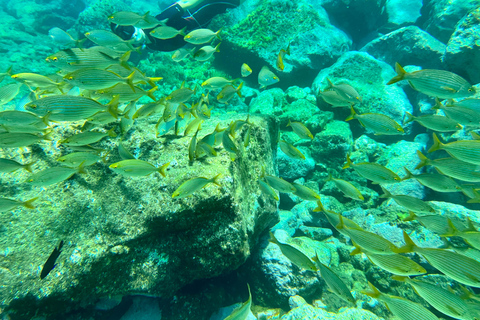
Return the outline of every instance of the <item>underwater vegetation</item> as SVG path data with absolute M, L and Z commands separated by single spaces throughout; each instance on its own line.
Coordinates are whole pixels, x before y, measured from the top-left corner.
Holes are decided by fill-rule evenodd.
M 480 6 L 477 1 L 364 1 L 246 0 L 198 28 L 175 28 L 156 16 L 169 2 L 87 0 L 83 1 L 8 1 L 0 3 L 0 121 L 0 312 L 1 319 L 283 319 L 480 319 L 480 86 Z M 165 52 L 151 46 L 160 40 L 182 39 L 180 48 Z M 136 30 L 130 39 L 123 37 L 111 24 Z

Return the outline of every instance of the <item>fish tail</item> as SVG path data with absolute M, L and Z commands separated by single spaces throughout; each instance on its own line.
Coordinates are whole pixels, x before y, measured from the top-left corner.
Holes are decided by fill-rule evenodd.
M 182 36 L 185 36 L 186 35 L 185 32 L 187 28 L 187 26 L 186 26 L 180 30 L 178 34 Z
M 35 161 L 28 163 L 23 166 L 24 169 L 29 172 L 32 172 L 32 166 L 37 162 Z
M 480 140 L 480 135 L 477 133 L 473 131 L 471 131 L 470 134 L 474 140 Z
M 324 212 L 325 210 L 325 209 L 321 201 L 322 200 L 317 200 L 317 208 L 313 209 L 313 212 Z
M 23 206 L 30 209 L 35 209 L 36 207 L 32 204 L 36 199 L 37 201 L 38 197 L 34 197 L 36 198 L 33 198 L 22 203 L 22 207 Z
M 345 121 L 349 121 L 354 119 L 355 117 L 355 115 L 357 115 L 352 105 L 351 108 L 351 115 L 345 119 Z
M 440 101 L 436 96 L 435 101 L 435 105 L 431 108 L 437 110 L 442 108 L 443 105 L 442 105 Z M 448 105 L 451 106 L 451 105 L 452 104 Z
M 276 238 L 272 232 L 270 230 L 269 235 L 270 235 L 269 242 L 271 242 L 275 244 L 280 245 L 279 241 Z
M 49 126 L 49 117 L 51 116 L 51 112 L 50 111 L 46 113 L 45 116 L 41 117 L 42 122 L 47 126 Z
M 142 14 L 142 19 L 146 22 L 148 22 L 148 19 L 147 19 L 150 13 L 150 11 L 147 11 L 143 16 Z
M 383 194 L 378 197 L 380 198 L 391 198 L 392 196 L 392 194 L 386 189 L 382 186 L 381 189 L 382 187 Z
M 221 187 L 220 183 L 219 183 L 221 176 L 221 174 L 217 174 L 216 176 L 212 178 L 212 183 L 220 187 Z
M 347 163 L 341 168 L 343 169 L 350 168 L 353 163 L 352 162 L 350 158 L 350 156 L 351 155 L 347 154 L 347 160 L 346 158 Z
M 151 77 L 146 79 L 148 79 L 148 81 L 147 81 L 150 86 L 155 87 L 156 87 L 156 86 L 155 82 L 159 81 L 163 79 L 163 77 Z
M 219 39 L 221 42 L 222 38 L 220 37 L 220 33 L 223 28 L 222 26 L 215 34 L 218 40 Z
M 290 55 L 290 44 L 292 43 L 289 43 L 286 50 L 285 51 L 286 54 L 289 55 Z
M 219 47 L 221 44 L 221 42 L 217 44 L 215 48 L 215 52 L 220 52 Z
M 404 169 L 406 173 L 405 177 L 402 178 L 402 181 L 414 178 L 413 174 L 405 167 L 404 168 Z
M 433 133 L 433 143 L 432 147 L 428 150 L 428 154 L 429 153 L 436 151 L 440 149 L 442 149 L 443 145 L 435 133 Z
M 120 65 L 128 70 L 131 70 L 130 66 L 128 64 L 128 60 L 130 59 L 131 51 L 126 51 L 119 59 L 119 63 Z M 105 54 L 107 57 L 108 55 Z M 100 52 L 101 53 L 103 54 L 104 53 Z M 111 59 L 113 59 L 112 57 Z
M 43 136 L 42 135 L 42 140 L 44 140 L 51 141 L 52 139 L 53 130 L 51 131 L 50 131 Z
M 417 219 L 417 217 L 414 212 L 411 212 L 410 210 L 409 216 L 401 220 L 406 222 L 408 221 L 412 221 Z
M 111 129 L 107 131 L 108 136 L 113 137 L 117 137 L 117 133 L 116 135 L 114 128 L 115 130 L 115 127 L 112 127 Z
M 289 118 L 287 125 L 285 126 L 288 126 L 286 127 L 291 126 L 291 121 Z
M 406 116 L 406 119 L 404 120 L 404 124 L 410 123 L 411 122 L 415 120 L 413 119 L 415 119 L 413 115 L 408 112 L 405 112 Z
M 83 161 L 82 164 L 81 162 L 77 169 L 77 173 L 82 174 L 86 174 L 85 167 L 85 162 L 87 161 Z
M 327 179 L 326 178 L 325 182 L 332 181 L 333 179 L 333 175 L 332 177 L 331 173 L 329 173 Z
M 328 84 L 326 88 L 323 90 L 326 90 L 333 89 L 335 86 L 332 81 L 328 78 L 326 78 Z
M 167 168 L 170 164 L 170 162 L 167 163 L 163 165 L 159 168 L 158 167 L 158 172 L 164 177 L 166 177 L 166 170 Z
M 447 228 L 447 232 L 443 234 L 442 234 L 438 236 L 445 237 L 450 237 L 457 236 L 458 234 L 458 230 L 454 225 L 451 219 L 449 218 L 447 218 L 447 224 L 448 224 Z
M 112 100 L 108 103 L 107 107 L 107 111 L 115 118 L 118 119 L 119 113 L 118 115 L 118 111 L 119 99 L 120 99 L 119 95 L 115 95 Z
M 134 93 L 135 91 L 135 89 L 133 81 L 136 73 L 135 69 L 126 79 L 126 81 L 127 85 L 131 88 Z
M 334 227 L 338 230 L 344 229 L 345 225 L 343 220 L 343 216 L 340 214 L 339 215 L 339 223 Z
M 417 246 L 405 231 L 403 231 L 403 237 L 406 244 L 404 246 L 400 247 L 396 247 L 392 248 L 392 251 L 396 253 L 405 253 L 414 252 L 415 248 L 417 248 Z
M 152 94 L 158 89 L 158 86 L 154 86 L 154 87 L 147 91 L 146 92 L 147 96 L 151 98 L 153 101 L 157 101 L 156 97 Z
M 239 97 L 242 98 L 241 91 L 242 87 L 243 89 L 243 84 L 245 83 L 241 82 L 239 86 L 236 88 L 236 92 Z
M 82 51 L 84 50 L 83 45 L 83 43 L 88 39 L 86 38 L 82 38 L 84 39 L 77 40 L 75 41 L 75 45 Z
M 392 279 L 397 281 L 404 282 L 408 281 L 409 277 L 406 276 L 394 275 L 390 277 L 392 278 Z
M 390 85 L 400 81 L 404 79 L 404 78 L 407 73 L 400 65 L 397 61 L 395 65 L 395 70 L 397 73 L 397 75 L 387 82 L 387 85 Z
M 415 168 L 415 170 L 419 169 L 429 164 L 430 160 L 418 150 L 417 151 L 417 155 L 420 160 L 420 162 Z
M 352 243 L 355 248 L 354 250 L 350 252 L 350 256 L 355 256 L 353 255 L 361 254 L 362 252 L 361 247 L 353 241 L 352 242 Z
M 373 298 L 377 298 L 382 294 L 374 285 L 369 282 L 368 281 L 369 288 L 370 290 L 368 291 L 362 290 L 361 293 L 371 297 Z

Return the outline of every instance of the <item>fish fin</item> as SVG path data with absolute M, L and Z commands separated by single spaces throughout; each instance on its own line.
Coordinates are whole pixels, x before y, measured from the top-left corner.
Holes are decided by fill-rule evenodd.
M 426 152 L 430 153 L 436 151 L 440 149 L 444 146 L 436 134 L 437 133 L 434 133 L 432 134 L 433 138 L 433 144 L 429 150 Z
M 347 160 L 346 158 L 347 163 L 341 168 L 343 169 L 350 168 L 353 163 L 352 162 L 350 158 L 350 156 L 351 155 L 347 154 Z
M 339 215 L 339 223 L 334 227 L 338 230 L 341 230 L 345 228 L 345 225 L 343 219 L 343 217 L 340 213 Z
M 382 186 L 381 187 L 381 188 L 383 192 L 383 194 L 378 197 L 380 198 L 391 198 L 392 196 L 392 194 L 386 189 Z
M 130 57 L 131 53 L 131 51 L 127 51 L 119 58 L 119 62 L 121 66 L 128 70 L 131 70 L 130 66 L 128 65 L 128 61 Z M 102 53 L 101 51 L 100 53 Z
M 116 119 L 118 119 L 119 114 L 118 112 L 118 108 L 120 97 L 119 95 L 115 95 L 112 99 L 107 105 L 107 111 Z
M 394 275 L 390 277 L 392 278 L 391 279 L 402 282 L 405 282 L 410 278 L 406 276 Z
M 355 248 L 354 250 L 350 252 L 350 256 L 355 256 L 353 255 L 361 254 L 363 253 L 361 247 L 359 246 L 352 240 L 352 243 Z
M 38 197 L 34 197 L 36 198 L 33 198 L 22 203 L 22 207 L 23 206 L 30 209 L 35 209 L 36 207 L 32 204 L 36 199 L 37 201 Z
M 395 66 L 395 70 L 397 74 L 397 75 L 387 82 L 387 85 L 390 85 L 400 81 L 404 79 L 404 77 L 407 73 L 400 65 L 397 61 L 396 63 Z
M 156 97 L 152 94 L 158 89 L 158 86 L 156 86 L 150 89 L 151 90 L 146 91 L 146 95 L 152 99 L 153 101 L 157 101 Z
M 83 169 L 85 168 L 85 164 L 86 160 L 84 162 L 83 160 L 77 168 L 76 167 L 77 172 L 75 173 L 82 174 L 88 173 Z
M 131 88 L 134 93 L 135 91 L 135 89 L 133 81 L 136 73 L 135 69 L 125 80 L 126 80 L 126 84 Z
M 222 26 L 216 33 L 215 31 L 215 34 L 218 40 L 219 38 L 220 42 L 222 40 L 220 36 L 220 33 L 223 28 Z
M 406 120 L 404 120 L 404 125 L 411 122 L 415 120 L 415 117 L 411 114 L 409 112 L 405 112 L 406 118 Z
M 107 131 L 108 136 L 113 137 L 117 137 L 117 134 L 115 132 L 115 127 L 112 127 L 111 129 Z
M 275 244 L 280 245 L 280 243 L 276 238 L 274 234 L 270 231 L 269 230 L 270 239 L 269 237 L 269 242 L 271 242 Z
M 417 155 L 420 160 L 420 162 L 414 169 L 416 170 L 421 168 L 428 164 L 430 160 L 418 150 L 416 151 Z
M 402 178 L 402 181 L 414 178 L 413 174 L 405 167 L 404 168 L 404 169 L 406 173 L 405 177 Z
M 148 22 L 148 17 L 150 13 L 150 11 L 147 11 L 143 16 L 142 14 L 142 19 L 146 22 L 148 23 L 149 21 Z
M 221 176 L 221 174 L 217 174 L 212 180 L 214 180 L 211 182 L 220 187 L 221 187 L 221 184 L 219 183 Z
M 447 223 L 448 227 L 447 228 L 447 232 L 439 236 L 444 237 L 448 237 L 457 236 L 459 232 L 458 231 L 456 227 L 454 225 L 451 219 L 449 218 L 447 218 Z
M 328 78 L 326 78 L 326 79 L 328 83 L 327 87 L 323 90 L 325 91 L 331 89 L 333 89 L 335 86 L 332 81 Z
M 404 245 L 405 246 L 392 248 L 392 251 L 396 253 L 403 253 L 414 252 L 415 248 L 417 248 L 417 246 L 406 232 L 403 229 L 403 234 L 404 240 L 406 244 Z
M 436 110 L 441 109 L 442 105 L 439 99 L 436 96 L 435 100 L 435 104 L 432 107 L 432 109 Z
M 361 293 L 373 298 L 377 298 L 382 294 L 372 283 L 368 282 L 369 288 L 370 290 L 368 291 L 362 290 Z
M 239 97 L 242 98 L 241 91 L 241 90 L 243 87 L 244 82 L 241 82 L 239 86 L 236 88 L 236 92 Z
M 167 163 L 163 165 L 159 168 L 158 167 L 158 172 L 164 177 L 166 177 L 166 170 L 167 168 L 170 164 L 170 162 Z
M 480 135 L 477 133 L 473 131 L 471 131 L 470 134 L 474 140 L 480 140 Z
M 467 231 L 478 231 L 474 225 L 473 224 L 472 219 L 471 221 L 470 217 L 467 217 L 467 225 L 468 223 L 467 229 L 464 230 Z
M 417 219 L 417 217 L 414 212 L 410 211 L 409 212 L 409 216 L 402 219 L 402 221 L 406 222 L 408 221 L 412 221 Z
M 23 166 L 24 169 L 29 172 L 32 172 L 32 166 L 38 161 L 34 161 L 29 163 L 28 163 L 24 165 Z
M 75 45 L 82 51 L 84 51 L 83 44 L 87 39 L 88 38 L 82 38 L 84 39 L 77 40 L 75 41 Z
M 355 117 L 355 115 L 357 115 L 353 107 L 354 106 L 349 107 L 351 108 L 351 112 L 350 116 L 345 119 L 345 121 L 349 121 L 354 119 Z M 363 124 L 362 125 L 363 127 Z
M 441 86 L 440 88 L 444 90 L 449 91 L 451 93 L 456 93 L 459 91 L 457 90 L 456 90 L 453 88 L 445 86 Z

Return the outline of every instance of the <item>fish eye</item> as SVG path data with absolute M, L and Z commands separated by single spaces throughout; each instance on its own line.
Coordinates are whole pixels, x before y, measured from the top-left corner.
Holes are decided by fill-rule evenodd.
M 474 88 L 470 88 L 469 87 L 468 92 L 474 92 L 475 91 Z
M 29 106 L 30 108 L 35 109 L 37 108 L 37 105 L 33 104 Z

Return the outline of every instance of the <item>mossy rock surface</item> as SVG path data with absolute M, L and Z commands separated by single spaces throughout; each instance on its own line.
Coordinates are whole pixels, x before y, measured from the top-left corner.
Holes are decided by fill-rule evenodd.
M 141 159 L 158 166 L 170 162 L 166 178 L 157 173 L 143 177 L 127 177 L 113 173 L 107 165 L 121 160 L 116 150 L 120 138 L 105 139 L 98 145 L 112 151 L 107 163 L 99 163 L 86 168 L 87 173 L 47 187 L 34 187 L 23 182 L 29 175 L 27 171 L 0 175 L 1 191 L 4 196 L 24 200 L 38 196 L 35 210 L 20 208 L 0 215 L 2 235 L 0 269 L 0 281 L 3 285 L 0 289 L 1 305 L 10 305 L 11 310 L 19 315 L 46 314 L 74 308 L 80 303 L 91 303 L 100 297 L 131 294 L 145 294 L 162 297 L 171 297 L 179 289 L 195 280 L 215 277 L 236 269 L 245 262 L 260 233 L 275 223 L 278 218 L 276 203 L 262 195 L 257 182 L 264 168 L 273 175 L 278 123 L 273 118 L 266 116 L 251 116 L 252 127 L 250 144 L 245 148 L 243 143 L 247 130 L 246 126 L 235 135 L 239 150 L 234 162 L 222 147 L 218 156 L 189 163 L 187 148 L 193 135 L 179 137 L 169 134 L 155 139 L 155 119 L 138 119 L 135 130 L 131 130 L 122 144 Z M 0 149 L 0 156 L 29 161 L 37 160 L 34 171 L 58 165 L 54 159 L 62 155 L 63 149 L 55 144 L 61 137 L 71 135 L 79 126 L 60 125 L 55 129 L 54 142 L 46 142 L 24 149 Z M 210 185 L 186 198 L 172 198 L 173 191 L 183 182 L 194 177 L 212 177 L 221 173 L 220 187 Z M 39 279 L 40 270 L 55 246 L 63 239 L 65 243 L 56 266 L 44 280 Z M 205 122 L 198 134 L 199 139 L 213 130 L 219 121 L 224 128 L 230 121 L 245 119 L 246 115 L 221 117 Z

